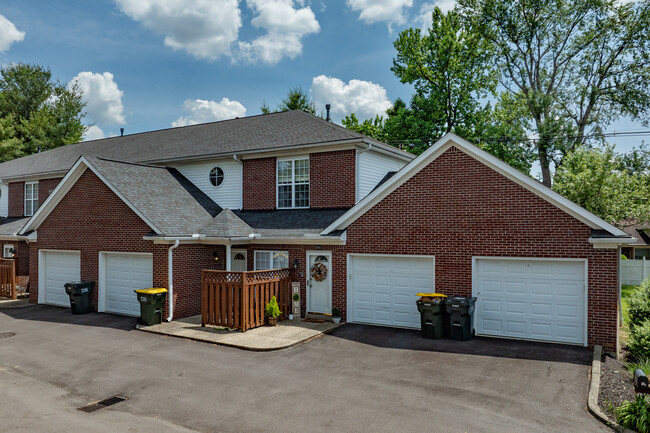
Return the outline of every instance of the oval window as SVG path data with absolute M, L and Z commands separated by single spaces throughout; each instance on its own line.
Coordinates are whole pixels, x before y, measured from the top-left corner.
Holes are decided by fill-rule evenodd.
M 215 167 L 211 169 L 209 176 L 210 182 L 213 186 L 217 187 L 221 185 L 223 183 L 224 179 L 224 174 L 223 170 L 219 167 Z

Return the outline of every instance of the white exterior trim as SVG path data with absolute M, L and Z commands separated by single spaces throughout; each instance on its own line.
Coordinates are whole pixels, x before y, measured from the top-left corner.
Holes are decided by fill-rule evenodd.
M 34 215 L 30 219 L 23 228 L 19 234 L 23 235 L 29 231 L 37 229 L 58 204 L 86 170 L 89 169 L 135 213 L 154 231 L 158 233 L 163 233 L 136 208 L 109 182 L 90 163 L 85 157 L 81 156 L 60 182 L 47 199 Z
M 535 257 L 519 257 L 497 256 L 472 256 L 472 297 L 477 297 L 477 260 L 483 260 L 536 261 L 548 261 L 571 262 L 580 262 L 584 263 L 584 309 L 583 346 L 587 348 L 588 342 L 588 289 L 589 285 L 588 280 L 588 259 L 572 258 Z M 476 323 L 476 319 L 475 317 L 474 323 Z M 507 339 L 511 337 L 503 337 Z M 539 340 L 531 340 L 535 342 Z M 563 343 L 567 345 L 571 343 Z
M 311 277 L 309 255 L 323 255 L 328 256 L 329 263 L 330 267 L 329 274 L 329 301 L 330 309 L 333 308 L 332 291 L 333 274 L 334 268 L 333 263 L 332 252 L 327 250 L 307 250 L 305 258 L 305 271 L 306 285 L 305 312 L 310 313 L 309 309 L 310 303 L 310 291 L 311 287 L 310 282 Z M 331 310 L 330 312 L 324 314 L 331 314 Z
M 615 236 L 628 236 L 626 233 L 560 195 L 500 160 L 453 133 L 448 133 L 403 169 L 365 198 L 325 229 L 321 234 L 328 234 L 335 230 L 345 228 L 356 220 L 373 207 L 389 194 L 398 188 L 451 147 L 455 147 L 516 183 L 594 229 L 603 229 Z

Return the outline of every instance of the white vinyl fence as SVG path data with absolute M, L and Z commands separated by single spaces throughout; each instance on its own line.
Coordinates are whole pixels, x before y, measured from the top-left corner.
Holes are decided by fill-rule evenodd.
M 621 279 L 623 285 L 639 285 L 643 281 L 650 276 L 650 260 L 644 260 L 621 260 Z

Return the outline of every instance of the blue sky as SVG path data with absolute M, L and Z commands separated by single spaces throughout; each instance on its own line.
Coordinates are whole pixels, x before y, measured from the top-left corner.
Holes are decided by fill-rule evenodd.
M 46 0 L 3 0 L 0 6 L 0 64 L 5 65 L 15 62 L 35 63 L 50 67 L 55 77 L 62 81 L 77 80 L 88 101 L 86 123 L 95 125 L 88 133 L 89 138 L 117 135 L 121 126 L 131 133 L 260 113 L 262 101 L 274 108 L 291 88 L 299 86 L 310 93 L 320 111 L 327 102 L 333 105 L 333 120 L 337 122 L 346 114 L 354 112 L 362 119 L 382 113 L 397 97 L 409 100 L 412 87 L 400 83 L 390 70 L 394 53 L 393 42 L 400 30 L 421 25 L 435 3 L 444 10 L 453 7 L 453 0 L 340 0 L 336 1 L 304 0 Z M 623 120 L 607 130 L 640 130 L 642 126 Z M 618 141 L 617 150 L 623 151 L 640 142 L 640 137 Z

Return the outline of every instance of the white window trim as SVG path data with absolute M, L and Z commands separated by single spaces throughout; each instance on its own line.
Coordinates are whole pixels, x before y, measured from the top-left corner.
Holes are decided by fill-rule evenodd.
M 221 166 L 217 165 L 216 165 L 212 167 L 208 173 L 208 184 L 213 188 L 221 188 L 225 182 L 226 172 Z M 222 182 L 219 184 L 216 180 L 216 171 L 215 173 L 215 183 L 213 186 L 211 179 L 211 175 L 210 175 L 213 169 L 215 170 L 218 169 L 222 171 Z
M 3 258 L 13 258 L 13 257 L 10 251 L 13 249 L 14 249 L 14 244 L 4 244 L 3 249 Z
M 308 161 L 309 173 L 309 182 L 305 183 L 309 186 L 309 202 L 311 205 L 311 181 L 310 156 L 300 156 L 302 157 L 282 158 L 276 158 L 276 184 L 275 188 L 276 196 L 276 209 L 306 209 L 310 208 L 310 205 L 306 206 L 301 206 L 299 207 L 295 206 L 295 197 L 296 199 L 295 188 L 296 185 L 295 180 L 295 161 L 306 160 Z M 291 160 L 292 164 L 292 183 L 290 184 L 292 188 L 292 206 L 288 207 L 280 207 L 279 204 L 279 172 L 278 167 L 280 162 L 286 162 Z M 289 185 L 288 183 L 283 185 Z
M 288 262 L 289 260 L 289 255 L 288 251 L 274 250 L 254 250 L 254 256 L 253 254 L 254 264 L 254 271 L 261 270 L 279 269 L 279 268 L 273 268 L 273 255 L 277 253 L 282 254 L 286 254 Z M 269 253 L 271 256 L 270 265 L 271 263 L 271 268 L 267 269 L 258 269 L 257 266 L 257 254 L 259 253 Z
M 38 203 L 39 199 L 38 194 L 34 198 L 34 186 L 38 187 L 39 182 L 38 181 L 34 182 L 25 182 L 23 191 L 24 193 L 24 216 L 33 216 L 38 209 Z M 27 198 L 27 185 L 31 185 L 31 197 Z M 31 202 L 31 211 L 29 214 L 27 211 L 27 205 L 28 201 Z M 36 204 L 36 210 L 34 205 L 34 204 Z

